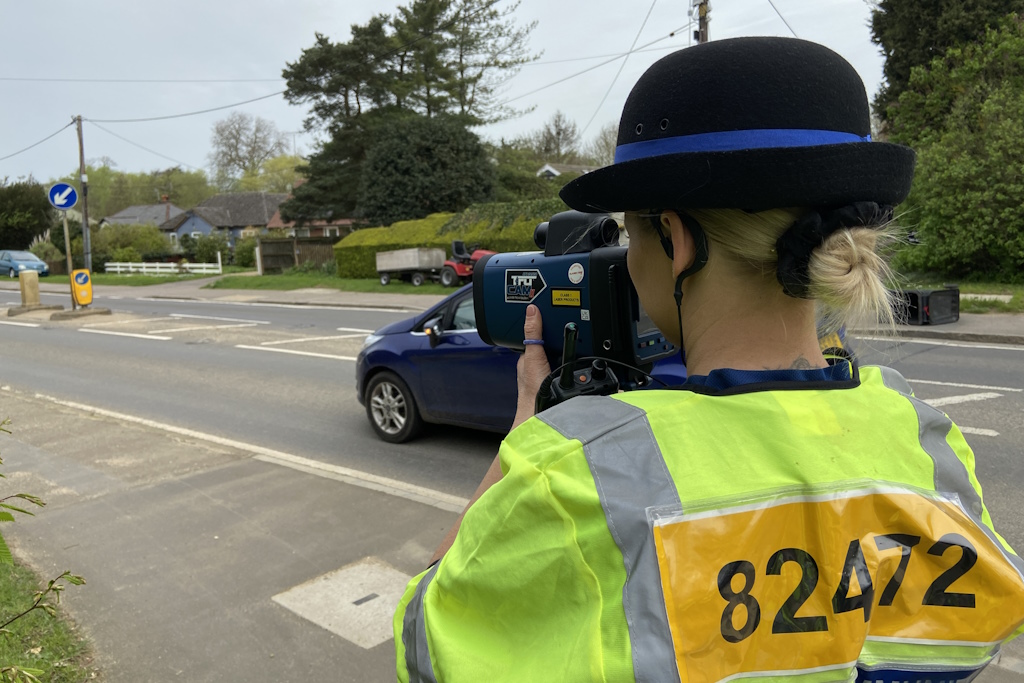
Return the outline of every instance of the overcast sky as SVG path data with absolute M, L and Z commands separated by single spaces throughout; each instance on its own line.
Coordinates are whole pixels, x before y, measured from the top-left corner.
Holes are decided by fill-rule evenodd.
M 178 0 L 170 4 L 131 0 L 54 1 L 0 0 L 0 159 L 41 140 L 79 115 L 97 121 L 165 116 L 218 107 L 282 91 L 281 69 L 313 43 L 315 31 L 346 42 L 351 23 L 365 23 L 373 14 L 393 12 L 400 0 L 288 0 Z M 657 0 L 652 7 L 650 0 L 522 0 L 517 16 L 522 23 L 539 22 L 530 39 L 532 51 L 543 53 L 537 64 L 525 66 L 504 93 L 516 108 L 536 107 L 529 115 L 476 130 L 491 141 L 537 130 L 559 109 L 576 122 L 587 140 L 618 115 L 631 86 L 649 65 L 672 49 L 687 47 L 692 27 L 668 39 L 669 33 L 688 24 L 690 0 Z M 772 0 L 750 0 L 712 0 L 710 39 L 749 35 L 792 35 L 779 13 L 799 37 L 823 43 L 844 56 L 859 72 L 870 96 L 878 89 L 883 61 L 868 31 L 869 8 L 865 0 Z M 108 157 L 119 170 L 139 172 L 179 165 L 207 169 L 212 124 L 230 113 L 226 110 L 153 122 L 85 124 L 85 157 L 90 164 Z M 32 175 L 43 182 L 78 169 L 78 149 L 74 126 L 38 146 L 0 162 L 0 178 Z M 306 111 L 277 96 L 238 107 L 244 111 L 270 120 L 287 133 L 299 153 L 311 151 L 316 140 L 301 130 Z M 655 41 L 650 50 L 631 54 L 617 78 L 621 59 L 575 76 L 615 55 Z M 89 82 L 85 79 L 142 80 L 154 82 Z M 220 79 L 233 82 L 164 82 Z M 558 85 L 527 94 L 563 79 Z

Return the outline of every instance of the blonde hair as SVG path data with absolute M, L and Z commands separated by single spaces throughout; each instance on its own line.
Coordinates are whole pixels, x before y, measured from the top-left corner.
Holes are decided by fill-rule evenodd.
M 898 229 L 889 221 L 883 225 L 840 229 L 828 237 L 823 244 L 811 253 L 808 271 L 810 296 L 819 304 L 819 326 L 828 331 L 838 330 L 843 324 L 858 323 L 894 330 L 896 322 L 893 305 L 894 295 L 889 286 L 895 280 L 884 255 L 887 247 L 898 241 Z M 712 258 L 722 256 L 747 265 L 782 289 L 775 279 L 778 261 L 775 249 L 778 238 L 795 222 L 807 213 L 808 209 L 786 208 L 752 213 L 734 209 L 714 209 L 688 210 L 701 224 L 710 242 Z

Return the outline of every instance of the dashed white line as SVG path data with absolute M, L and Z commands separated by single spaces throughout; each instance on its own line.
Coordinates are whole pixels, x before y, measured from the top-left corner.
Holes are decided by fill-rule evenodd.
M 107 330 L 79 328 L 80 332 L 135 338 L 166 341 L 172 340 L 172 337 L 122 332 Z
M 242 319 L 226 317 L 209 316 L 194 314 L 188 314 L 172 313 L 169 317 L 176 318 L 189 318 L 220 321 L 269 325 L 270 321 L 265 321 L 246 319 Z
M 235 348 L 253 350 L 282 353 L 305 356 L 353 362 L 357 360 L 356 357 L 343 356 L 319 353 L 301 351 L 289 349 L 271 348 L 264 346 L 236 345 Z
M 285 344 L 332 340 L 357 338 L 367 336 L 364 334 L 347 334 L 349 335 L 330 336 L 314 337 L 263 342 L 259 346 L 269 346 Z
M 337 331 L 358 333 L 369 334 L 373 333 L 375 331 L 373 330 L 357 328 L 342 327 L 338 327 Z
M 290 468 L 398 497 L 422 503 L 451 512 L 462 512 L 468 503 L 468 499 L 405 482 L 278 451 L 222 437 L 88 405 L 64 400 L 41 394 L 35 394 L 36 398 L 67 407 L 198 439 L 252 453 L 257 460 Z
M 984 389 L 996 391 L 1017 392 L 1024 392 L 1023 388 L 1015 388 L 972 384 L 948 382 L 930 380 L 912 379 L 906 380 L 912 384 L 925 384 L 947 386 L 963 388 L 967 388 Z
M 393 308 L 375 308 L 359 306 L 348 306 L 305 304 L 296 304 L 261 302 L 249 302 L 206 300 L 188 298 L 142 297 L 138 301 L 155 301 L 186 302 L 192 304 L 200 304 L 232 306 L 264 307 L 307 310 L 322 310 L 397 313 L 418 313 L 419 309 Z
M 945 397 L 932 399 L 925 399 L 924 402 L 934 407 L 987 400 L 1001 397 L 1002 394 L 990 392 L 980 393 Z
M 914 338 L 896 337 L 855 336 L 856 338 L 862 340 L 886 342 L 893 343 L 894 345 L 907 344 L 917 344 L 949 347 L 1019 351 L 1024 351 L 1024 346 L 987 344 L 979 343 L 942 341 Z
M 40 327 L 40 323 L 30 323 L 10 321 L 6 321 L 0 320 L 0 324 L 22 327 Z
M 176 332 L 215 329 L 245 328 L 250 327 L 256 327 L 257 323 L 241 323 L 237 324 L 192 326 L 168 329 L 153 330 L 147 333 L 149 334 L 162 333 L 166 334 Z
M 83 324 L 82 327 L 96 327 L 114 325 L 149 322 L 164 321 L 170 320 L 166 317 L 157 317 L 159 318 L 121 320 L 101 322 Z
M 1000 433 L 994 430 L 980 428 L 966 427 L 960 426 L 959 428 L 962 433 L 969 434 L 993 437 L 998 437 Z

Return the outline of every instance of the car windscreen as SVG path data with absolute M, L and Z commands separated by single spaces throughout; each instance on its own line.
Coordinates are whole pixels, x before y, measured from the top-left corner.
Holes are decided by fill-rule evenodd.
M 22 261 L 40 261 L 40 259 L 30 252 L 20 251 L 11 251 L 9 253 L 11 260 Z

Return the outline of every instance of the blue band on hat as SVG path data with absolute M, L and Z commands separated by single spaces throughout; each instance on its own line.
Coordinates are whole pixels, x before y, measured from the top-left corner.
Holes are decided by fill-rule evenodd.
M 870 135 L 862 137 L 851 133 L 821 130 L 801 129 L 762 129 L 713 132 L 688 135 L 637 142 L 617 146 L 615 154 L 615 164 L 633 160 L 677 153 L 733 151 L 750 149 L 817 146 L 871 141 Z

